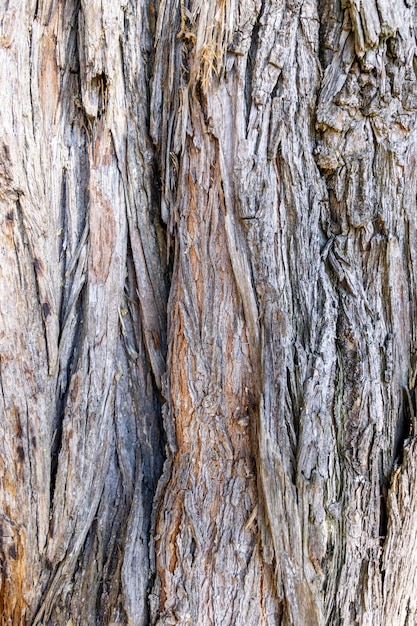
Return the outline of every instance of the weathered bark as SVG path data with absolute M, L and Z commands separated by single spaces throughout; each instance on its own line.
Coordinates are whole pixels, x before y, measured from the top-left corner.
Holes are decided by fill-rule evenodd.
M 416 120 L 417 102 L 415 8 L 409 0 L 307 1 L 221 0 L 99 1 L 11 0 L 2 3 L 0 145 L 0 447 L 0 612 L 3 624 L 312 625 L 411 625 L 417 623 L 416 273 Z

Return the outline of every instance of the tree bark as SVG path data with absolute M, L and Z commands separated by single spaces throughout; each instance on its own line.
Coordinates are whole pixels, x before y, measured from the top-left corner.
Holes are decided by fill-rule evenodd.
M 134 625 L 403 626 L 417 623 L 417 516 L 416 345 L 417 228 L 416 219 L 417 85 L 416 14 L 411 0 L 304 0 L 268 2 L 261 0 L 100 0 L 4 0 L 1 5 L 0 57 L 2 96 L 0 115 L 0 615 L 2 625 Z

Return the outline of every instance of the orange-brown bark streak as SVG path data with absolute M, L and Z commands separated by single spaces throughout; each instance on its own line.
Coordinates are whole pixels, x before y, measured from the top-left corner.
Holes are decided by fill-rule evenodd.
M 172 419 L 175 423 L 177 451 L 174 461 L 171 479 L 167 487 L 157 530 L 157 568 L 162 586 L 160 607 L 161 619 L 185 619 L 190 616 L 199 623 L 215 623 L 216 587 L 220 569 L 230 578 L 222 592 L 233 597 L 247 573 L 246 563 L 255 548 L 253 529 L 244 529 L 245 524 L 256 504 L 256 488 L 250 437 L 250 419 L 248 401 L 252 383 L 249 353 L 242 306 L 237 291 L 227 250 L 224 220 L 224 208 L 215 139 L 208 135 L 199 115 L 192 115 L 194 140 L 187 143 L 179 186 L 177 254 L 178 262 L 174 271 L 169 354 L 169 383 Z M 244 544 L 244 549 L 237 545 L 237 538 Z M 220 563 L 218 553 L 224 550 Z

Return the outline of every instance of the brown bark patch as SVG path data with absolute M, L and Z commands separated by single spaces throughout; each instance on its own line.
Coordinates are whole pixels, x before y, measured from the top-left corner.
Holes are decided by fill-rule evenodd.
M 48 125 L 53 123 L 58 99 L 59 86 L 58 77 L 58 71 L 56 59 L 56 46 L 55 39 L 48 34 L 43 37 L 43 53 L 40 72 L 40 83 L 41 105 L 45 117 L 45 121 Z
M 104 283 L 108 278 L 116 237 L 116 225 L 111 205 L 108 199 L 105 198 L 100 188 L 94 182 L 91 188 L 92 196 L 90 202 L 90 271 L 93 283 Z
M 17 626 L 23 623 L 22 619 L 26 612 L 27 604 L 24 598 L 23 582 L 27 580 L 25 551 L 24 548 L 24 530 L 3 516 L 0 516 L 0 560 L 1 564 L 0 575 L 0 615 L 5 616 L 12 616 L 7 623 L 13 626 Z

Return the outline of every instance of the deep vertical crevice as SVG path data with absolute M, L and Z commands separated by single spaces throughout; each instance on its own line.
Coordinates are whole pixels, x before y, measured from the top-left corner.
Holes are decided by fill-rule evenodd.
M 409 389 L 405 387 L 402 392 L 402 399 L 398 416 L 395 427 L 392 458 L 394 467 L 400 466 L 403 462 L 403 456 L 404 446 L 411 434 L 411 430 L 416 408 L 415 404 Z
M 245 107 L 246 131 L 248 131 L 250 114 L 252 103 L 252 91 L 253 75 L 256 61 L 256 57 L 258 46 L 259 35 L 262 19 L 266 5 L 265 0 L 262 0 L 262 2 L 260 10 L 252 31 L 251 38 L 251 42 L 247 58 L 244 93 L 245 95 Z
M 75 331 L 71 340 L 71 347 L 69 351 L 69 358 L 64 368 L 60 367 L 57 380 L 57 388 L 56 392 L 57 400 L 52 427 L 51 457 L 50 480 L 50 506 L 53 507 L 55 490 L 58 468 L 59 457 L 63 442 L 63 430 L 64 420 L 71 380 L 72 376 L 76 372 L 82 345 L 82 339 L 84 332 L 83 324 L 84 310 L 84 297 L 85 289 L 82 289 L 79 295 L 72 314 L 77 321 L 75 324 Z
M 59 236 L 58 243 L 58 252 L 62 281 L 65 282 L 65 275 L 67 267 L 68 226 L 67 221 L 67 171 L 64 167 L 62 171 L 61 190 L 61 194 L 58 221 L 59 228 L 58 235 Z M 65 298 L 61 296 L 60 304 L 59 319 L 60 327 L 63 327 L 65 307 Z

